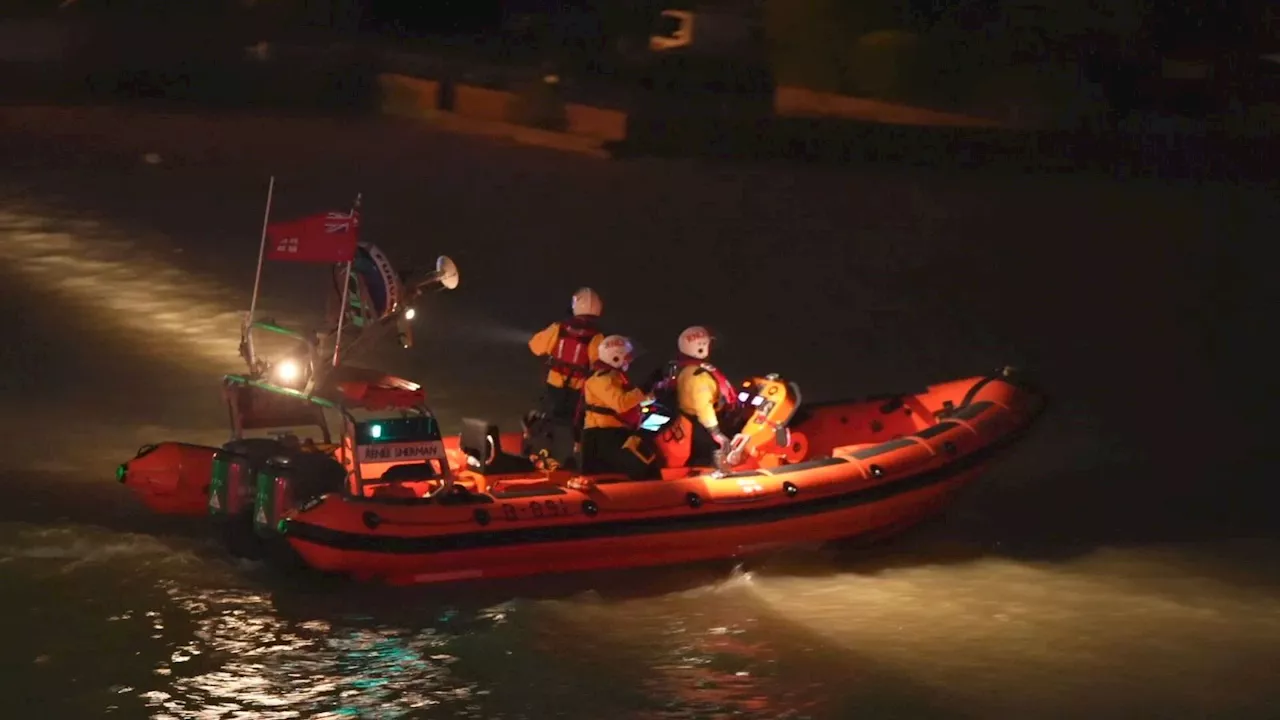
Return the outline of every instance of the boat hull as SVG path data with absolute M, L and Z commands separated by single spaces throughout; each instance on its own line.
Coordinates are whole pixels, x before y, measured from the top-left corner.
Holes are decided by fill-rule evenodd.
M 438 499 L 417 498 L 410 494 L 362 497 L 333 494 L 314 499 L 284 517 L 278 528 L 300 558 L 314 569 L 395 584 L 422 583 L 673 564 L 742 556 L 790 546 L 894 534 L 944 510 L 957 493 L 1021 438 L 1044 407 L 1043 397 L 1002 373 L 939 384 L 915 394 L 812 406 L 788 426 L 805 446 L 821 448 L 821 454 L 806 461 L 751 468 L 725 475 L 689 468 L 660 479 L 638 481 L 612 475 L 589 478 L 535 476 L 468 479 L 477 490 Z
M 370 547 L 357 534 L 344 538 L 333 533 L 309 531 L 303 526 L 293 525 L 287 536 L 296 553 L 312 568 L 395 585 L 482 579 L 503 579 L 545 574 L 668 565 L 747 556 L 803 545 L 872 536 L 880 538 L 896 534 L 944 511 L 957 493 L 979 476 L 982 467 L 960 468 L 896 492 L 869 492 L 840 499 L 828 496 L 829 509 L 804 509 L 790 513 L 777 513 L 777 519 L 753 521 L 727 516 L 705 528 L 667 530 L 655 523 L 652 532 L 637 532 L 630 527 L 578 539 L 542 540 L 529 537 L 518 543 L 501 542 L 477 549 L 414 552 L 409 545 Z

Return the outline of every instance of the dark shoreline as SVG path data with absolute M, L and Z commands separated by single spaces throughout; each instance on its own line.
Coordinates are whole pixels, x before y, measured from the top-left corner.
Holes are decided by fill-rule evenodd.
M 1280 139 L 1268 131 L 1272 117 L 1245 130 L 1243 120 L 1146 115 L 1113 122 L 1109 128 L 1089 130 L 1006 130 L 886 125 L 837 119 L 777 117 L 748 96 L 722 96 L 688 92 L 660 93 L 635 89 L 579 86 L 574 100 L 628 109 L 628 139 L 610 146 L 615 157 L 698 157 L 730 160 L 780 159 L 834 165 L 871 163 L 1008 172 L 1093 173 L 1201 180 L 1216 179 L 1251 182 L 1275 180 L 1280 166 Z M 390 70 L 389 54 L 364 45 L 274 47 L 271 61 L 240 60 L 227 63 L 180 64 L 170 73 L 137 69 L 13 63 L 0 65 L 0 114 L 6 106 L 112 107 L 143 112 L 327 116 L 351 118 L 376 115 L 381 101 L 376 75 Z M 469 80 L 463 66 L 443 60 L 438 66 L 444 86 Z

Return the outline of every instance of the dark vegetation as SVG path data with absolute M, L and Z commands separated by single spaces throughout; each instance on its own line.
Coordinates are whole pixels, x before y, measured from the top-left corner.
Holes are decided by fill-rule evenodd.
M 631 139 L 646 152 L 663 151 L 954 164 L 1093 165 L 1138 172 L 1153 161 L 1179 173 L 1247 175 L 1270 171 L 1269 125 L 1243 117 L 1270 96 L 1271 79 L 1250 60 L 1269 43 L 1271 18 L 1255 0 L 1209 0 L 1196 4 L 1140 0 L 1097 7 L 1085 2 L 1066 10 L 981 0 L 883 0 L 855 4 L 830 0 L 722 0 L 709 4 L 677 0 L 624 4 L 592 0 L 567 3 L 538 0 L 400 3 L 385 0 L 194 0 L 178 4 L 156 0 L 78 0 L 53 11 L 55 3 L 21 0 L 9 6 L 7 25 L 41 23 L 57 38 L 57 61 L 0 61 L 0 103 L 140 103 L 265 111 L 370 112 L 378 105 L 376 73 L 389 71 L 521 91 L 549 72 L 560 76 L 559 99 L 625 108 L 631 115 Z M 774 86 L 789 85 L 981 114 L 1037 129 L 1011 132 L 892 127 L 770 117 Z M 720 56 L 648 53 L 646 43 L 660 9 L 709 7 L 739 14 L 759 29 L 753 46 Z M 1158 81 L 1162 56 L 1206 58 L 1214 65 L 1213 82 L 1176 85 Z

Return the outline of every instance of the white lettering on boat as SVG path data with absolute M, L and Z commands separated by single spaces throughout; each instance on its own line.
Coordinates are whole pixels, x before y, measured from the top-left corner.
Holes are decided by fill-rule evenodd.
M 377 445 L 365 445 L 358 448 L 360 462 L 392 462 L 437 459 L 442 459 L 446 456 L 443 441 L 432 441 L 393 443 Z

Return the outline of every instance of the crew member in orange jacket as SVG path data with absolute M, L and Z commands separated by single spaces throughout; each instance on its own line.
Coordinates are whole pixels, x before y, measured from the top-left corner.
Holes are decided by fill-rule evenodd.
M 678 408 L 692 423 L 692 449 L 688 462 L 689 466 L 710 466 L 714 464 L 714 452 L 727 444 L 729 440 L 721 426 L 721 417 L 726 411 L 737 407 L 737 398 L 733 387 L 722 373 L 707 361 L 711 353 L 712 337 L 709 331 L 701 326 L 692 326 L 681 332 L 678 342 L 677 372 L 675 382 Z
M 622 472 L 620 455 L 623 446 L 639 424 L 640 416 L 639 406 L 648 396 L 641 388 L 632 388 L 626 373 L 633 359 L 633 346 L 628 338 L 616 334 L 603 339 L 599 347 L 599 358 L 594 365 L 594 373 L 585 381 L 582 394 L 583 426 L 580 470 L 584 473 Z
M 531 338 L 528 345 L 533 355 L 547 358 L 548 369 L 544 399 L 544 408 L 548 416 L 558 421 L 573 422 L 581 399 L 581 388 L 598 358 L 599 347 L 604 337 L 597 325 L 603 306 L 600 296 L 590 287 L 582 287 L 572 297 L 572 318 L 554 322 Z

